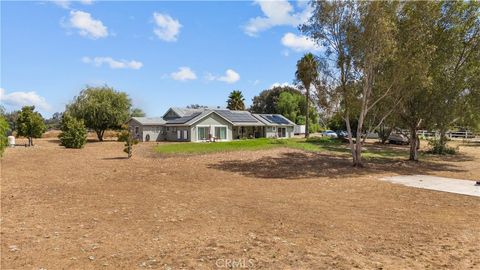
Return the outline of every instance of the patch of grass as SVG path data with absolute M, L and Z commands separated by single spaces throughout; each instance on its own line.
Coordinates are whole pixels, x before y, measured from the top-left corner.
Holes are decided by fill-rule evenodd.
M 277 140 L 262 138 L 257 139 L 240 140 L 225 142 L 203 143 L 196 143 L 192 142 L 180 143 L 164 144 L 156 146 L 155 150 L 160 153 L 169 154 L 182 153 L 189 154 L 193 154 L 197 153 L 200 154 L 204 153 L 225 152 L 229 151 L 252 150 L 268 149 L 284 145 L 276 142 L 280 140 Z
M 265 138 L 241 140 L 226 142 L 204 143 L 175 143 L 158 145 L 155 149 L 158 153 L 167 154 L 200 154 L 220 152 L 242 151 L 251 150 L 263 150 L 283 147 L 314 152 L 332 152 L 336 154 L 348 155 L 350 151 L 347 144 L 343 143 L 341 140 L 324 137 L 313 137 L 306 139 L 301 138 L 281 139 L 271 139 Z M 406 151 L 388 148 L 368 148 L 361 154 L 366 158 L 393 158 L 404 157 L 408 155 Z

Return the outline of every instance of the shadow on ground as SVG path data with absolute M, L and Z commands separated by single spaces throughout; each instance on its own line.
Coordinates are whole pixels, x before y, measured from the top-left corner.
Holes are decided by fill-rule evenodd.
M 344 156 L 336 156 L 320 153 L 315 153 L 291 152 L 289 153 L 283 153 L 278 156 L 269 156 L 254 160 L 225 160 L 208 166 L 209 168 L 219 170 L 237 173 L 250 177 L 265 178 L 302 179 L 306 178 L 319 177 L 341 178 L 346 177 L 356 177 L 368 174 L 386 173 L 386 172 L 402 174 L 427 174 L 428 172 L 439 171 L 465 172 L 453 164 L 425 161 L 417 162 L 413 162 L 401 160 L 393 160 L 377 159 L 366 161 L 366 168 L 356 168 L 352 167 L 351 159 Z

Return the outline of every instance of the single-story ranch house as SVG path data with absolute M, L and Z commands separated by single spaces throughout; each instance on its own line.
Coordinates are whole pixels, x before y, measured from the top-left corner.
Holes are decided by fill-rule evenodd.
M 253 114 L 247 111 L 235 111 L 224 109 L 201 108 L 199 109 L 171 108 L 161 117 L 132 117 L 128 122 L 129 127 L 133 132 L 134 136 L 141 141 L 189 141 L 193 142 L 212 141 L 230 141 L 235 139 L 250 138 L 288 138 L 293 136 L 295 124 L 283 116 L 278 114 Z

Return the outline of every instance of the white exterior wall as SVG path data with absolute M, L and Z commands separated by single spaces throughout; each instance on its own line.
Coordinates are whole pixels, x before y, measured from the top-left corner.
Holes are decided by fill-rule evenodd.
M 224 120 L 224 119 L 213 113 L 196 123 L 190 127 L 191 139 L 194 142 L 199 141 L 197 137 L 197 127 L 209 127 L 210 129 L 210 135 L 211 133 L 213 137 L 214 136 L 215 130 L 214 131 L 215 126 L 225 126 L 227 131 L 226 134 L 227 139 L 224 141 L 231 141 L 232 139 L 232 125 L 228 122 Z
M 269 126 L 265 127 L 265 132 L 266 138 L 277 138 L 278 136 L 278 128 L 286 128 L 286 137 L 284 138 L 290 138 L 294 136 L 294 127 L 292 126 Z

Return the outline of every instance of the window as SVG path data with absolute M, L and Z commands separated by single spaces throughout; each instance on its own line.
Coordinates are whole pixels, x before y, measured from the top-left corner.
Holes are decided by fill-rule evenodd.
M 137 126 L 135 126 L 135 134 L 138 135 L 139 133 L 139 127 Z
M 272 131 L 276 131 L 276 127 L 272 127 Z
M 181 130 L 177 130 L 177 139 L 180 140 L 181 138 Z
M 197 127 L 197 139 L 200 140 L 205 140 L 209 139 L 210 128 L 208 127 Z
M 225 134 L 227 134 L 226 129 L 228 128 L 224 127 L 215 127 L 215 137 L 218 139 L 225 140 L 227 139 L 227 135 Z
M 279 126 L 278 131 L 278 136 L 279 138 L 283 138 L 286 137 L 286 128 L 280 128 Z
M 183 130 L 183 139 L 186 140 L 188 139 L 188 131 L 187 130 Z

